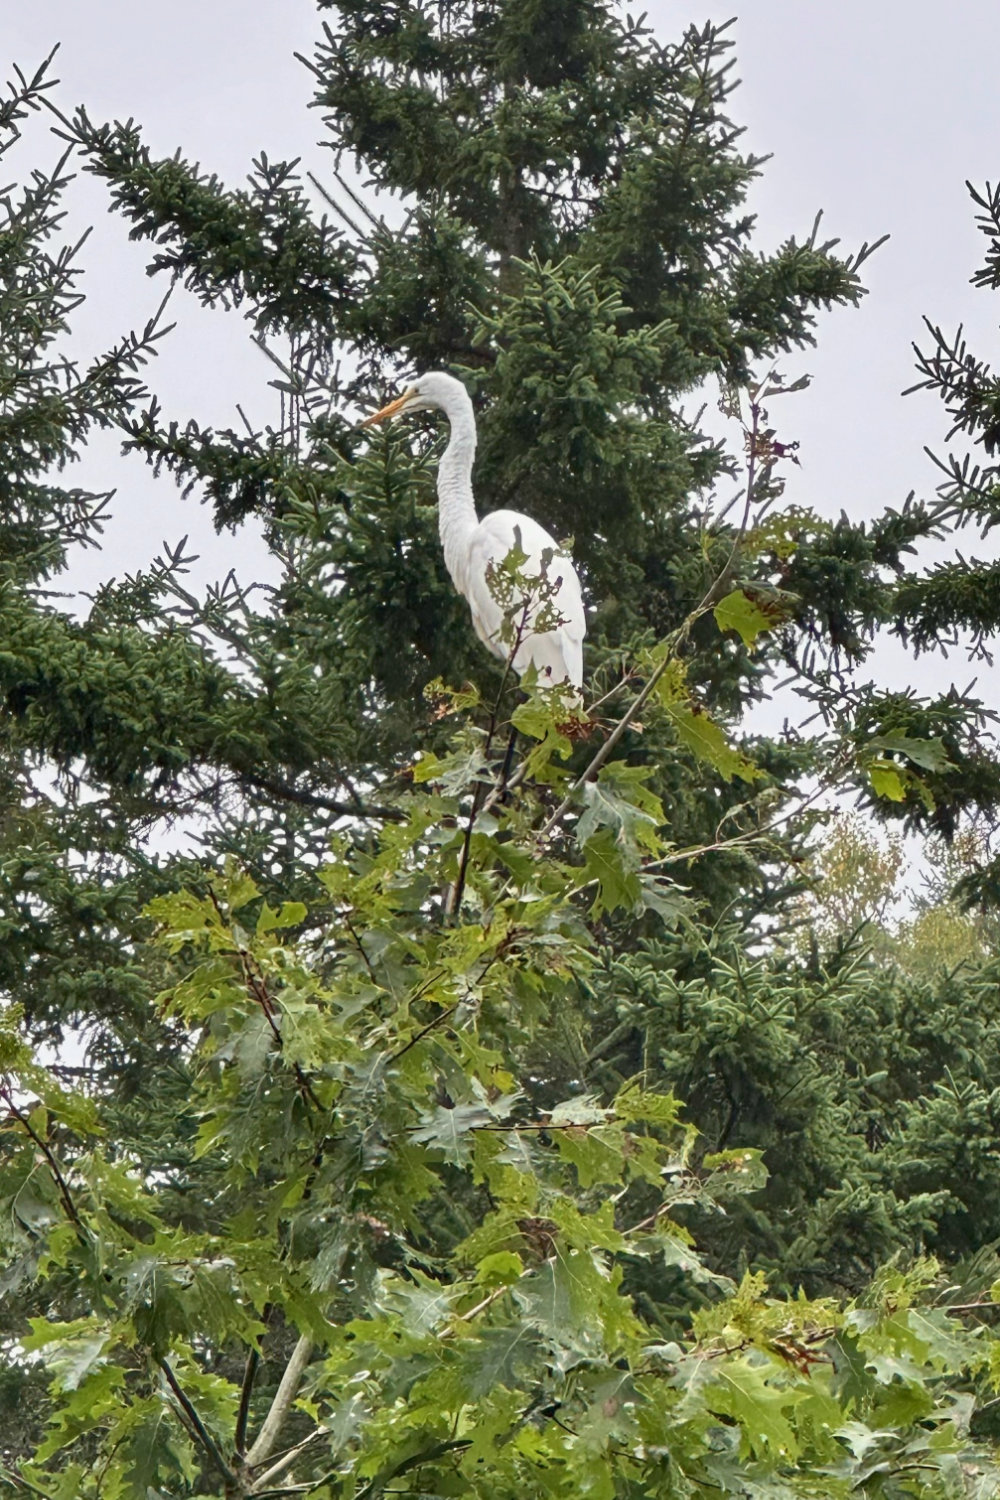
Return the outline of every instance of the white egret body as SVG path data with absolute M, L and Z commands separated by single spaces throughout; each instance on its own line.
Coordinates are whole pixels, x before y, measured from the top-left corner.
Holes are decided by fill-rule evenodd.
M 571 561 L 548 532 L 533 518 L 512 510 L 500 509 L 479 520 L 475 508 L 471 479 L 476 443 L 476 426 L 472 403 L 463 383 L 444 372 L 430 372 L 365 421 L 366 426 L 404 412 L 434 409 L 443 411 L 450 423 L 450 438 L 437 472 L 439 530 L 447 569 L 457 590 L 469 601 L 475 633 L 498 658 L 507 659 L 515 642 L 502 639 L 512 622 L 517 637 L 511 664 L 519 676 L 534 665 L 540 686 L 568 683 L 579 694 L 583 678 L 582 650 L 586 624 L 579 579 Z M 488 579 L 516 547 L 527 557 L 518 569 L 527 581 L 524 597 L 504 606 L 495 598 Z M 558 622 L 548 629 L 534 630 L 539 615 Z M 541 599 L 535 580 L 546 579 Z

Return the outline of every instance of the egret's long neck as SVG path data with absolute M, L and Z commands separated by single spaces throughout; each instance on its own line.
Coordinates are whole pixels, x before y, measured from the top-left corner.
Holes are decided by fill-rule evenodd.
M 446 566 L 457 588 L 464 595 L 467 591 L 468 545 L 469 539 L 478 522 L 473 497 L 471 477 L 476 445 L 475 419 L 471 402 L 467 400 L 447 411 L 450 423 L 450 439 L 440 462 L 437 475 L 439 529 Z

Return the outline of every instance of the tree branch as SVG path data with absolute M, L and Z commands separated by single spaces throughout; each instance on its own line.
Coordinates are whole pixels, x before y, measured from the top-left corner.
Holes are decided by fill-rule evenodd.
M 6 1103 L 11 1114 L 17 1121 L 42 1154 L 55 1184 L 65 1211 L 76 1232 L 77 1236 L 85 1245 L 89 1243 L 84 1226 L 58 1162 L 50 1146 L 33 1128 L 28 1117 L 15 1103 L 8 1087 L 4 1084 L 0 1089 L 0 1096 Z
M 457 918 L 461 906 L 467 876 L 473 830 L 479 813 L 484 787 L 482 782 L 477 781 L 473 789 L 473 798 L 466 826 L 456 879 L 445 900 L 445 917 Z M 483 754 L 484 760 L 488 760 L 498 723 L 501 702 L 513 667 L 514 658 L 521 645 L 528 622 L 528 616 L 531 603 L 530 599 L 525 602 L 513 641 L 508 651 L 502 679 L 491 713 Z M 514 729 L 499 784 L 494 786 L 487 803 L 504 794 L 508 784 L 509 761 L 517 735 Z
M 301 1380 L 314 1348 L 313 1340 L 305 1335 L 301 1335 L 286 1367 L 274 1398 L 257 1438 L 246 1457 L 248 1467 L 256 1467 L 265 1461 L 274 1449 L 286 1418 L 297 1393 Z
M 278 1052 L 283 1055 L 283 1040 L 281 1030 L 276 1017 L 281 1014 L 269 995 L 264 977 L 249 951 L 234 940 L 234 950 L 239 960 L 248 994 L 260 1008 L 271 1031 Z M 300 1093 L 308 1106 L 322 1113 L 322 1106 L 313 1089 L 310 1080 L 298 1062 L 291 1064 Z M 222 924 L 227 926 L 225 913 L 210 883 L 208 894 Z
M 354 804 L 300 789 L 279 779 L 266 777 L 259 774 L 241 773 L 238 778 L 241 783 L 268 793 L 277 798 L 303 806 L 332 812 L 340 816 L 374 820 L 404 822 L 407 815 L 398 808 L 377 804 L 368 804 L 359 798 Z
M 248 1353 L 241 1385 L 240 1399 L 234 1433 L 234 1450 L 241 1459 L 245 1457 L 246 1438 L 250 1403 L 254 1384 L 261 1357 L 260 1349 L 256 1346 L 252 1346 Z M 272 1312 L 272 1304 L 267 1304 L 262 1311 L 262 1322 L 266 1332 Z
M 329 1433 L 330 1429 L 321 1425 L 313 1433 L 282 1455 L 262 1474 L 256 1479 L 251 1487 L 251 1494 L 258 1495 L 295 1462 L 298 1457 L 315 1442 Z
M 250 1401 L 257 1370 L 260 1362 L 260 1353 L 255 1347 L 249 1351 L 245 1364 L 234 1436 L 234 1449 L 239 1457 L 244 1457 Z
M 181 1387 L 166 1359 L 157 1359 L 156 1362 L 164 1375 L 169 1386 L 199 1442 L 230 1486 L 236 1483 L 236 1477 L 213 1439 L 202 1422 L 194 1406 Z

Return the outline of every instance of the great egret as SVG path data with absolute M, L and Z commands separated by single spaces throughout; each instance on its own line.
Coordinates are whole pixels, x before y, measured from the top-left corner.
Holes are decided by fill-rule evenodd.
M 571 561 L 544 527 L 527 515 L 503 508 L 478 519 L 470 482 L 476 445 L 476 426 L 472 402 L 462 382 L 444 372 L 431 372 L 419 378 L 399 396 L 364 421 L 365 427 L 405 412 L 435 409 L 444 412 L 450 424 L 450 438 L 437 470 L 439 529 L 446 566 L 457 590 L 469 601 L 475 633 L 499 659 L 509 658 L 518 677 L 534 665 L 540 686 L 568 683 L 579 700 L 583 677 L 582 649 L 586 626 L 579 579 Z M 501 564 L 516 548 L 526 557 L 517 570 L 524 584 L 501 604 L 491 587 L 502 593 Z M 539 618 L 550 628 L 534 629 Z

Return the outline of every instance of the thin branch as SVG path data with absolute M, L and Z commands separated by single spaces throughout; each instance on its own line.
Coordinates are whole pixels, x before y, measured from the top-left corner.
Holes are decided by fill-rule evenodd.
M 463 897 L 468 870 L 472 833 L 479 812 L 483 789 L 483 783 L 477 780 L 474 787 L 472 801 L 464 833 L 462 846 L 456 878 L 448 893 L 445 904 L 445 918 L 450 919 L 457 918 Z
M 338 183 L 356 205 L 368 218 L 374 229 L 386 230 L 385 218 L 375 214 L 359 195 L 355 192 L 348 182 L 338 170 L 333 169 L 333 175 Z
M 286 1486 L 259 1491 L 253 1490 L 251 1493 L 260 1500 L 280 1500 L 285 1497 L 306 1495 L 318 1489 L 321 1484 L 329 1482 L 338 1471 L 334 1470 L 324 1475 L 318 1480 L 301 1484 L 293 1484 Z
M 260 1349 L 254 1345 L 249 1351 L 245 1364 L 234 1436 L 234 1449 L 238 1456 L 242 1459 L 245 1454 L 247 1429 L 251 1397 L 261 1356 Z M 262 1321 L 266 1330 L 272 1311 L 272 1305 L 268 1304 L 263 1308 Z
M 363 961 L 373 983 L 378 983 L 374 968 L 363 945 L 362 940 L 351 919 L 349 912 L 345 911 L 340 915 Z
M 256 1348 L 252 1348 L 248 1354 L 244 1369 L 234 1437 L 234 1449 L 240 1457 L 244 1457 L 249 1409 L 253 1386 L 260 1360 L 260 1354 Z
M 240 781 L 279 798 L 304 806 L 329 811 L 341 816 L 375 820 L 402 822 L 406 820 L 406 814 L 398 808 L 375 804 L 369 804 L 359 799 L 353 804 L 297 788 L 287 782 L 254 774 L 241 774 Z
M 41 1489 L 5 1465 L 0 1468 L 0 1473 L 12 1484 L 21 1488 L 25 1491 L 38 1496 L 43 1500 L 52 1500 L 48 1492 Z
M 456 1002 L 436 1016 L 426 1025 L 412 1037 L 396 1052 L 389 1057 L 388 1062 L 395 1062 L 444 1021 L 450 1017 L 458 1008 L 460 1002 Z
M 469 1310 L 456 1316 L 456 1322 L 466 1322 L 470 1321 L 498 1301 L 508 1292 L 512 1290 L 511 1286 L 506 1284 L 497 1288 Z M 438 1336 L 441 1341 L 455 1335 L 455 1325 L 442 1330 Z
M 11 1114 L 18 1122 L 42 1154 L 55 1184 L 64 1209 L 76 1232 L 78 1237 L 85 1245 L 89 1243 L 84 1226 L 58 1162 L 49 1144 L 35 1131 L 28 1117 L 15 1103 L 7 1084 L 0 1087 L 0 1097 L 6 1102 Z
M 331 1429 L 325 1426 L 320 1426 L 313 1433 L 282 1455 L 262 1474 L 256 1479 L 251 1487 L 251 1494 L 258 1495 L 296 1461 L 310 1446 L 329 1433 Z
M 474 788 L 472 802 L 465 829 L 457 876 L 445 902 L 445 917 L 457 917 L 463 898 L 471 849 L 471 840 L 483 793 L 483 783 L 477 781 Z M 500 705 L 513 665 L 514 658 L 522 642 L 528 621 L 530 599 L 525 602 L 515 637 L 508 653 L 499 690 L 492 709 L 484 750 L 484 759 L 488 759 L 498 722 Z M 494 786 L 489 799 L 490 803 L 498 797 L 503 796 L 509 784 L 508 776 L 510 753 L 509 749 L 498 787 Z M 511 750 L 514 741 L 512 735 Z
M 248 993 L 261 1009 L 270 1029 L 279 1053 L 283 1053 L 283 1038 L 277 1019 L 280 1013 L 268 993 L 265 981 L 252 956 L 246 948 L 234 943 L 234 950 L 239 959 Z M 322 1106 L 313 1089 L 310 1080 L 297 1061 L 291 1065 L 298 1088 L 306 1104 L 322 1113 Z M 213 888 L 209 885 L 209 897 L 223 925 L 227 925 L 225 915 Z
M 372 1497 L 382 1492 L 388 1481 L 454 1451 L 463 1451 L 471 1445 L 471 1439 L 443 1440 L 420 1453 L 412 1455 L 383 1470 L 358 1492 L 357 1500 L 372 1500 Z
M 247 1466 L 256 1467 L 265 1461 L 273 1451 L 288 1413 L 296 1397 L 301 1380 L 314 1348 L 314 1341 L 305 1335 L 301 1335 L 290 1358 L 257 1438 L 246 1457 Z
M 157 1359 L 157 1363 L 196 1437 L 229 1485 L 235 1484 L 236 1477 L 213 1439 L 202 1422 L 194 1406 L 181 1387 L 166 1359 Z
M 314 174 L 310 171 L 306 176 L 326 202 L 356 236 L 362 244 L 367 243 L 368 236 L 350 216 L 342 205 L 338 203 Z
M 764 838 L 794 817 L 799 816 L 829 790 L 841 782 L 845 769 L 844 760 L 833 764 L 825 779 L 818 782 L 812 791 L 801 797 L 794 805 L 783 810 L 758 828 L 705 844 L 689 846 L 647 863 L 644 868 L 650 870 L 685 862 L 708 853 L 732 850 Z
M 468 1322 L 497 1302 L 508 1292 L 512 1291 L 518 1283 L 510 1283 L 496 1288 L 478 1303 L 463 1313 L 455 1314 L 455 1322 Z M 439 1339 L 445 1339 L 454 1336 L 456 1330 L 454 1324 L 448 1328 L 443 1329 L 439 1335 Z M 540 1263 L 540 1267 L 552 1265 L 557 1260 L 554 1254 L 548 1256 Z

